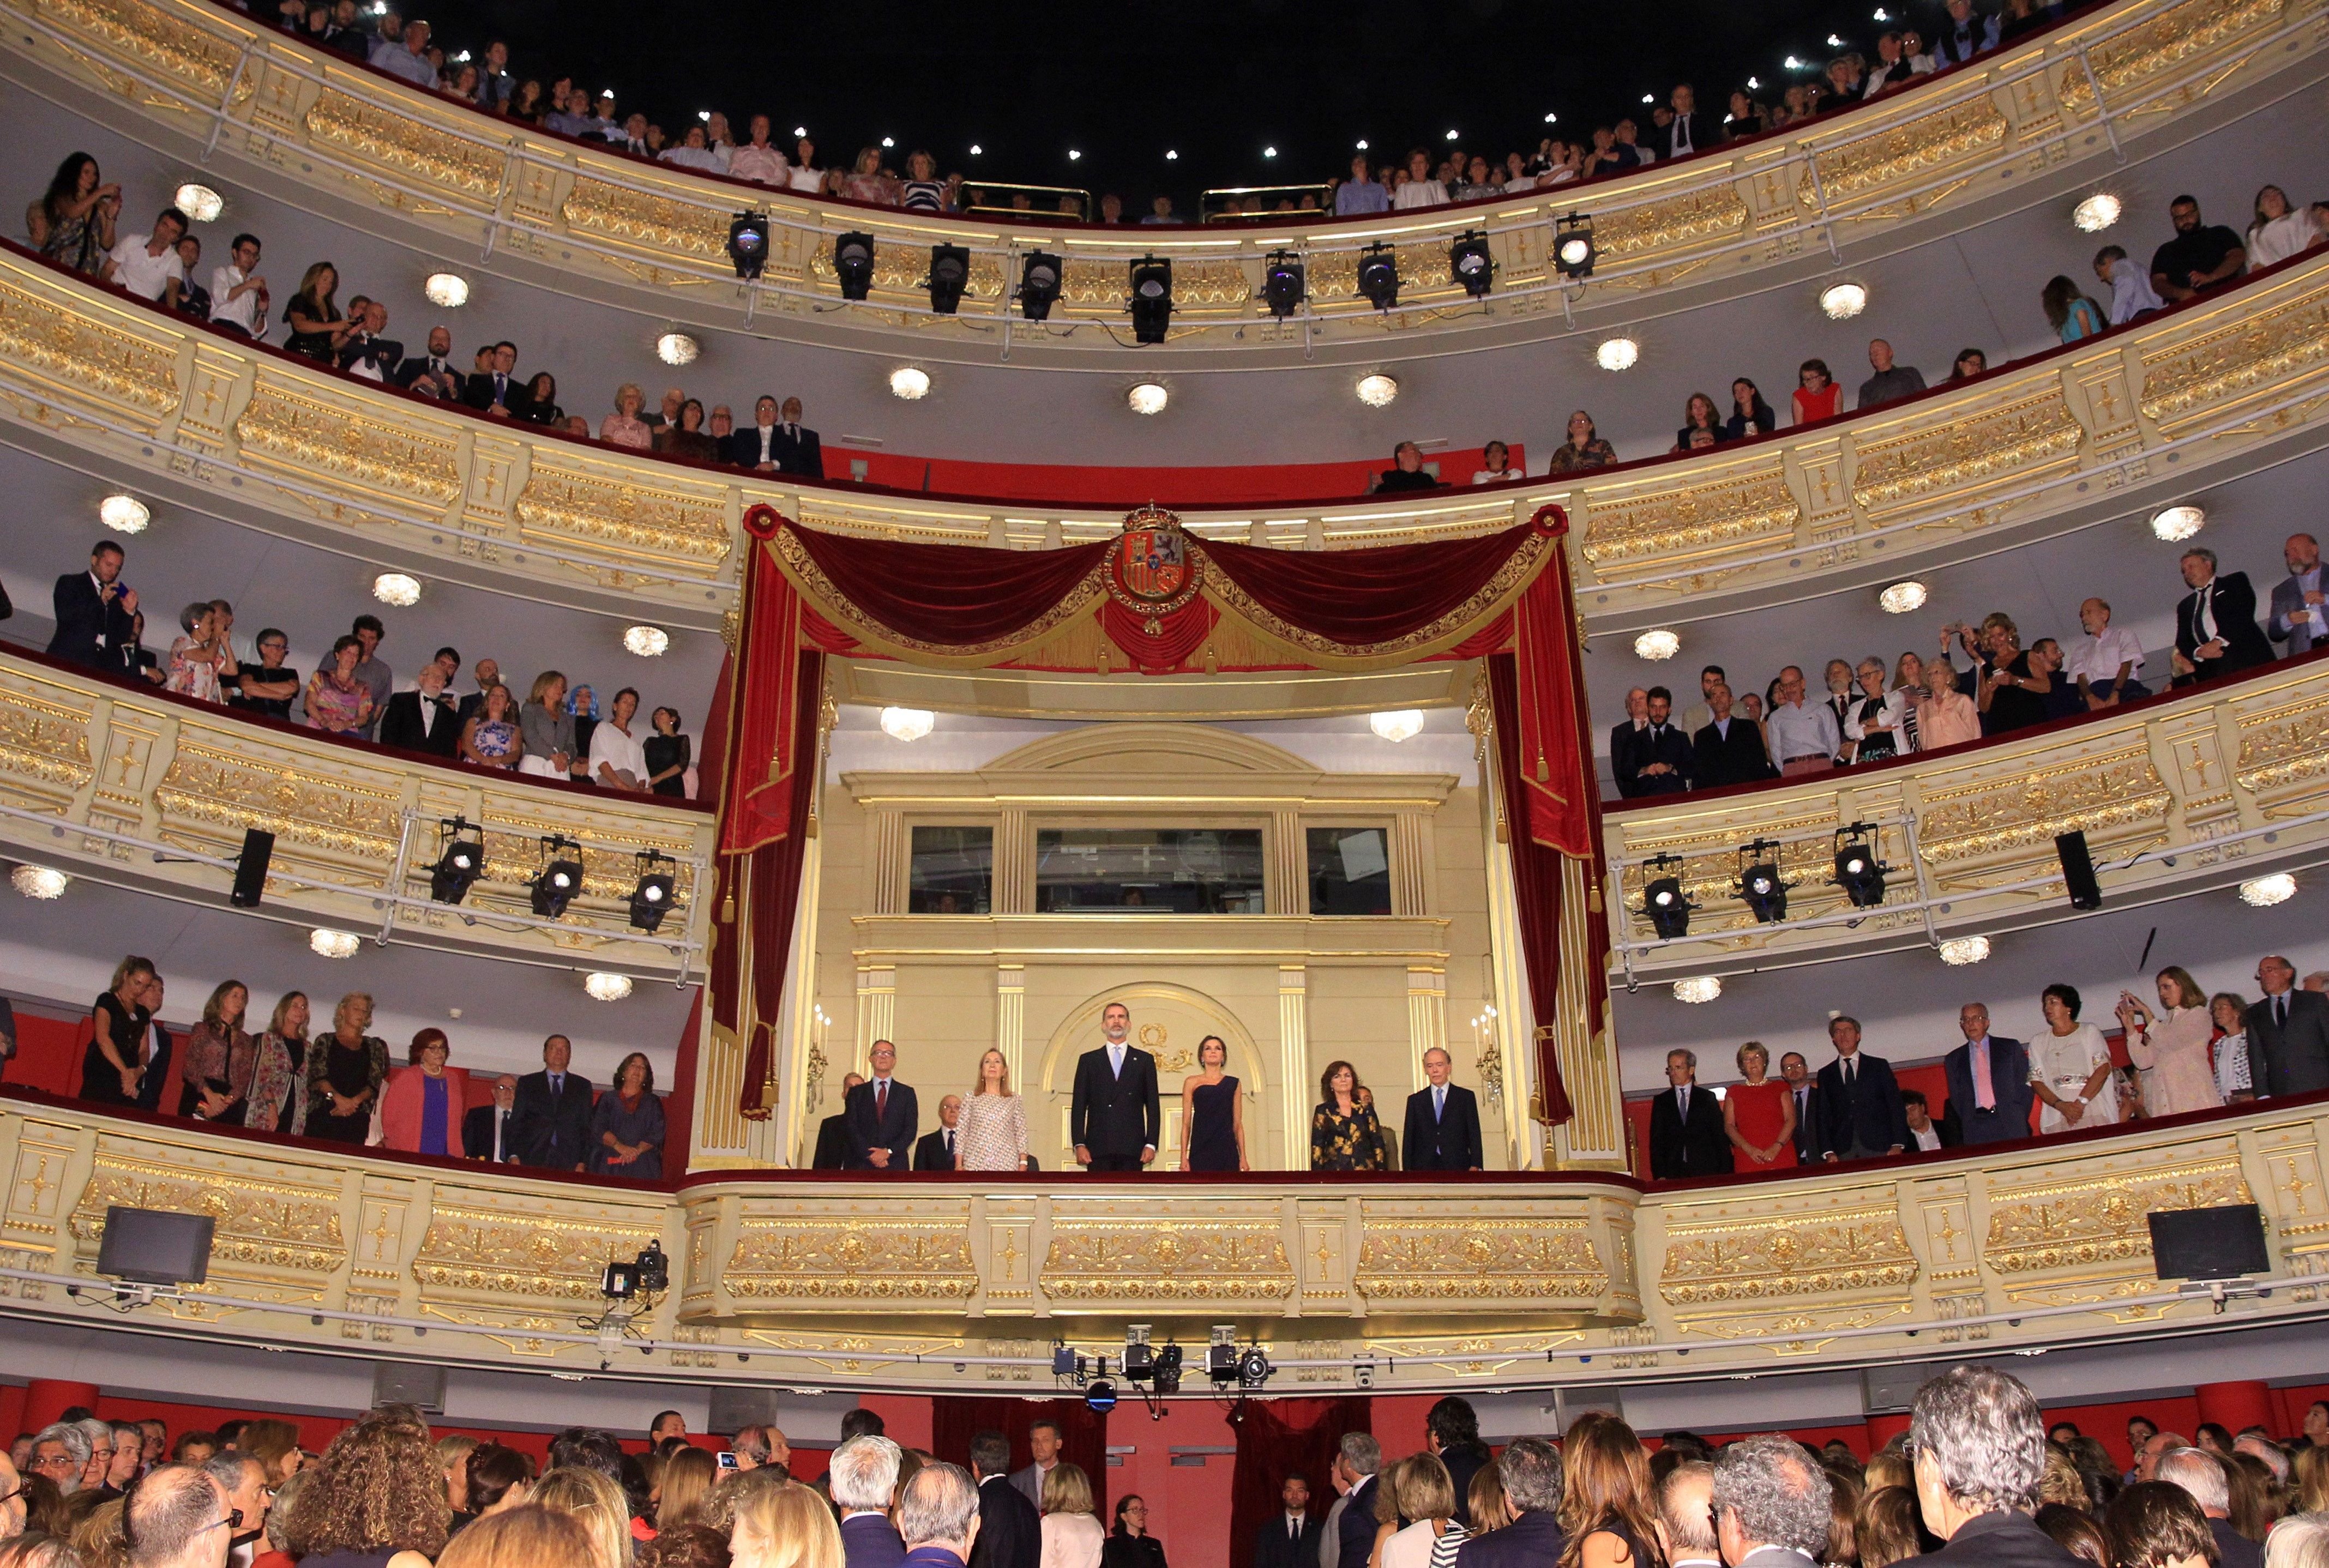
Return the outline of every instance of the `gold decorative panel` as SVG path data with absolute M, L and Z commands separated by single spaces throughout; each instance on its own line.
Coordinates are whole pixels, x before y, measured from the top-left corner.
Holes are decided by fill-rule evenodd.
M 1917 416 L 1924 426 L 1898 435 L 1855 441 L 1856 475 L 1853 488 L 1853 499 L 1868 512 L 1881 512 L 1945 491 L 1952 502 L 1970 501 L 1994 480 L 2024 482 L 2072 465 L 2086 433 L 2062 400 L 2058 389 L 2041 386 L 2030 395 L 1999 406 L 1932 422 L 1936 416 Z
M 94 771 L 88 747 L 88 714 L 22 690 L 0 689 L 0 776 L 33 780 L 77 791 L 91 780 Z
M 1441 1306 L 1457 1303 L 1585 1310 L 1597 1305 L 1612 1285 L 1611 1271 L 1596 1246 L 1587 1220 L 1506 1214 L 1472 1217 L 1425 1217 L 1412 1212 L 1384 1212 L 1384 1206 L 1369 1204 L 1354 1284 L 1373 1309 Z
M 499 189 L 507 155 L 499 149 L 429 127 L 376 105 L 328 88 L 321 91 L 306 121 L 313 139 L 356 158 L 390 164 L 448 192 L 490 200 Z
M 81 35 L 137 65 L 176 78 L 213 101 L 222 94 L 235 65 L 235 52 L 218 38 L 168 14 L 161 8 L 130 0 L 36 0 L 33 9 L 57 26 Z
M 1880 134 L 1858 137 L 1817 153 L 1818 191 L 1831 207 L 1848 203 L 1855 197 L 1919 184 L 1936 172 L 1994 150 L 2004 141 L 2008 127 L 2004 117 L 1985 95 Z M 1801 190 L 1808 201 L 1815 191 L 1807 176 Z
M 1806 1208 L 1747 1219 L 1693 1220 L 1677 1217 L 1668 1225 L 1657 1289 L 1661 1299 L 1678 1308 L 1834 1295 L 1901 1291 L 1917 1279 L 1919 1267 L 1897 1207 L 1888 1204 L 1842 1208 Z
M 237 835 L 249 827 L 265 828 L 284 840 L 381 865 L 392 859 L 398 837 L 401 789 L 380 785 L 368 786 L 345 777 L 303 772 L 252 756 L 243 750 L 181 742 L 155 796 L 168 819 L 214 826 Z
M 1723 184 L 1620 210 L 1595 220 L 1594 242 L 1601 256 L 1611 258 L 1693 249 L 1706 243 L 1731 239 L 1744 232 L 1750 222 L 1750 211 L 1733 186 Z
M 2115 830 L 2164 822 L 2173 803 L 2146 746 L 2138 744 L 2057 763 L 2039 762 L 1995 776 L 1925 792 L 1919 821 L 1919 847 L 1927 861 L 1938 866 L 2050 843 L 2060 833 L 2079 830 L 2098 837 Z
M 567 223 L 578 233 L 598 234 L 636 244 L 649 250 L 718 259 L 725 266 L 728 221 L 712 209 L 633 190 L 584 174 L 576 177 L 562 209 Z
M 2269 794 L 2329 774 L 2329 694 L 2317 692 L 2256 712 L 2241 714 L 2237 779 L 2241 787 L 2258 794 Z M 5 736 L 5 716 L 0 716 L 0 736 Z
M 341 1191 L 336 1184 L 317 1185 L 316 1170 L 288 1171 L 262 1159 L 231 1173 L 217 1168 L 226 1151 L 212 1150 L 197 1164 L 157 1149 L 149 1153 L 100 1147 L 94 1170 L 68 1222 L 70 1232 L 92 1262 L 101 1244 L 108 1207 L 144 1208 L 209 1216 L 214 1222 L 212 1259 L 218 1263 L 314 1275 L 329 1274 L 345 1261 L 348 1251 L 340 1223 Z
M 236 427 L 245 464 L 307 483 L 336 479 L 355 491 L 371 493 L 383 507 L 402 511 L 417 499 L 434 510 L 448 506 L 461 492 L 461 475 L 454 462 L 455 438 L 452 429 L 420 427 L 405 421 L 378 418 L 371 410 L 353 405 L 352 394 L 336 388 L 325 394 L 261 380 Z
M 2219 48 L 2242 33 L 2269 28 L 2281 21 L 2287 0 L 2182 0 L 2155 17 L 2094 44 L 2087 52 L 2087 61 L 2107 94 L 2115 94 Z M 2074 68 L 2064 72 L 2060 96 L 2067 108 L 2090 109 L 2094 95 L 2083 70 Z
M 562 460 L 564 453 L 539 452 L 516 505 L 518 519 L 529 533 L 593 541 L 621 556 L 708 562 L 723 559 L 731 544 L 725 502 L 717 492 L 685 488 L 655 475 L 593 470 Z
M 487 1204 L 483 1192 L 434 1204 L 412 1267 L 420 1283 L 463 1294 L 580 1301 L 598 1301 L 606 1263 L 633 1258 L 662 1233 L 648 1210 L 638 1220 L 618 1222 L 576 1213 L 577 1204 L 508 1198 Z
M 1609 495 L 1589 491 L 1581 553 L 1597 566 L 1649 559 L 1678 562 L 1721 553 L 1726 547 L 1763 544 L 1792 538 L 1802 511 L 1784 475 L 1778 455 L 1761 457 L 1751 466 Z
M 58 309 L 54 300 L 21 287 L 0 284 L 0 360 L 35 372 L 46 390 L 70 403 L 125 406 L 135 427 L 150 433 L 158 418 L 178 406 L 174 347 L 150 342 L 87 313 Z
M 1983 1258 L 1989 1268 L 2006 1274 L 2080 1268 L 2149 1257 L 2151 1247 L 2146 1216 L 2154 1210 L 2205 1207 L 2254 1201 L 2236 1154 L 2220 1154 L 2175 1162 L 2164 1169 L 2105 1171 L 2090 1176 L 1992 1191 Z
M 1212 1218 L 1194 1212 L 1185 1216 L 1144 1221 L 1132 1218 L 1055 1219 L 1038 1283 L 1043 1293 L 1062 1304 L 1136 1300 L 1215 1306 L 1282 1300 L 1293 1293 L 1294 1281 L 1279 1218 Z
M 2184 336 L 2145 350 L 2141 408 L 2149 418 L 2175 431 L 2220 413 L 2224 404 L 2251 396 L 2286 396 L 2329 364 L 2329 286 L 2315 285 L 2267 308 L 2232 309 L 2211 313 L 2215 324 L 2195 336 Z
M 760 1303 L 894 1310 L 904 1304 L 947 1305 L 966 1302 L 979 1289 L 965 1219 L 933 1221 L 886 1215 L 844 1220 L 750 1218 L 746 1221 L 720 1282 L 740 1306 Z

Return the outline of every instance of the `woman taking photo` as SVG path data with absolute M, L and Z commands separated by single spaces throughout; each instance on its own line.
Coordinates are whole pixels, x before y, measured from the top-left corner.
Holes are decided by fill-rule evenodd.
M 1337 1060 L 1329 1064 L 1321 1077 L 1322 1101 L 1314 1111 L 1310 1169 L 1314 1170 L 1349 1171 L 1378 1171 L 1389 1169 L 1387 1147 L 1370 1097 L 1365 1093 L 1350 1061 Z
M 443 1030 L 430 1027 L 417 1032 L 409 1048 L 408 1066 L 397 1070 L 387 1082 L 380 1104 L 384 1147 L 401 1151 L 442 1156 L 460 1155 L 460 1124 L 467 1109 L 467 1075 L 465 1070 L 448 1067 L 450 1042 Z
M 219 611 L 207 602 L 187 606 L 181 615 L 183 635 L 174 641 L 166 660 L 165 690 L 197 700 L 216 703 L 222 702 L 222 681 L 236 675 L 235 659 L 226 642 Z
M 1028 1149 L 1028 1136 L 1023 1099 L 1012 1092 L 1007 1062 L 1000 1049 L 989 1048 L 980 1056 L 977 1082 L 962 1106 L 955 1169 L 965 1170 L 1014 1171 L 1024 1169 Z
M 150 1011 L 148 998 L 156 975 L 152 961 L 134 955 L 124 958 L 118 965 L 107 992 L 97 998 L 92 1009 L 93 1036 L 85 1050 L 79 1096 L 81 1100 L 105 1104 L 139 1104 L 151 1059 L 148 1054 Z
M 116 242 L 116 221 L 122 199 L 118 183 L 103 183 L 97 159 L 83 151 L 69 155 L 58 167 L 44 195 L 26 211 L 29 242 L 42 257 L 73 271 L 92 276 L 99 274 Z
M 255 1130 L 301 1134 L 305 1131 L 307 1103 L 304 1078 L 311 1005 L 304 992 L 288 991 L 276 1005 L 267 1028 L 255 1041 L 253 1066 L 244 1124 Z
M 599 1097 L 593 1109 L 588 1169 L 591 1173 L 651 1180 L 661 1180 L 666 1127 L 663 1104 L 654 1093 L 653 1067 L 644 1053 L 633 1052 L 619 1062 L 610 1090 Z
M 2211 1064 L 2210 1045 L 2215 1032 L 2206 996 L 2189 972 L 2179 966 L 2168 966 L 2156 973 L 2155 987 L 2161 1011 L 2156 1015 L 2131 992 L 2123 991 L 2115 1009 L 2124 1030 L 2128 1056 L 2142 1075 L 2145 1114 L 2156 1117 L 2215 1108 L 2223 1103 Z
M 1793 1094 L 1785 1081 L 1768 1078 L 1769 1056 L 1767 1047 L 1753 1040 L 1741 1045 L 1735 1058 L 1745 1081 L 1728 1087 L 1721 1101 L 1725 1130 L 1734 1148 L 1736 1169 L 1740 1173 L 1795 1167 L 1796 1162 L 1794 1141 L 1796 1121 Z
M 1225 1074 L 1227 1048 L 1220 1036 L 1207 1035 L 1198 1046 L 1199 1074 L 1185 1079 L 1183 1087 L 1184 1150 L 1181 1169 L 1190 1171 L 1242 1171 L 1249 1169 L 1246 1154 L 1238 1079 Z
M 350 992 L 335 1007 L 333 1030 L 307 1050 L 306 1080 L 308 1101 L 306 1132 L 311 1137 L 356 1145 L 363 1145 L 369 1137 L 373 1103 L 389 1076 L 390 1064 L 385 1040 L 364 1033 L 372 1020 L 373 999 L 366 992 Z
M 203 1007 L 201 1020 L 186 1038 L 181 1066 L 182 1088 L 177 1113 L 194 1119 L 240 1125 L 247 1111 L 255 1056 L 255 1041 L 242 1027 L 248 1005 L 248 990 L 240 981 L 230 980 L 216 987 Z

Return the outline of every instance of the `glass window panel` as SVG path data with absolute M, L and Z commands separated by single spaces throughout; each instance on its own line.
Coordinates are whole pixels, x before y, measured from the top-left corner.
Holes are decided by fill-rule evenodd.
M 1391 912 L 1387 829 L 1310 827 L 1306 834 L 1309 913 L 1317 915 L 1389 915 Z
M 1164 913 L 1262 913 L 1265 909 L 1262 832 L 1258 829 L 1106 829 L 1062 828 L 1037 830 L 1036 909 L 1043 913 L 1144 910 Z
M 994 829 L 990 826 L 919 826 L 912 827 L 910 862 L 909 913 L 922 914 L 990 914 Z

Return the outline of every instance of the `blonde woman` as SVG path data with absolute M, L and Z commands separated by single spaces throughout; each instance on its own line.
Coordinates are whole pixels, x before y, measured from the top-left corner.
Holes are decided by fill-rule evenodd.
M 780 1485 L 754 1487 L 744 1492 L 736 1504 L 731 1545 L 732 1568 L 844 1568 L 844 1557 L 840 1532 L 826 1500 L 807 1487 L 787 1481 Z
M 645 404 L 644 391 L 637 384 L 627 382 L 618 387 L 615 399 L 615 413 L 602 419 L 598 437 L 602 442 L 643 450 L 652 449 L 654 431 L 640 416 Z
M 990 1047 L 980 1057 L 977 1080 L 962 1110 L 956 1164 L 957 1170 L 1016 1171 L 1023 1169 L 1028 1150 L 1028 1135 L 1023 1100 L 1012 1092 L 1008 1065 L 1001 1050 Z
M 256 1130 L 299 1134 L 305 1131 L 308 1099 L 302 1088 L 308 1042 L 310 1004 L 305 992 L 288 991 L 277 1002 L 268 1027 L 256 1042 L 244 1125 Z
M 2218 1107 L 2223 1103 L 2211 1068 L 2209 1047 L 2215 1031 L 2206 995 L 2185 969 L 2171 965 L 2156 973 L 2155 985 L 2162 1011 L 2157 1014 L 2130 992 L 2123 991 L 2115 1009 L 2124 1029 L 2129 1058 L 2141 1072 L 2146 1114 L 2168 1115 Z
M 589 1568 L 631 1568 L 633 1546 L 628 1507 L 624 1493 L 615 1481 L 597 1470 L 565 1465 L 545 1472 L 529 1493 L 528 1503 L 573 1518 L 589 1537 L 593 1547 Z
M 1415 1454 L 1396 1467 L 1393 1489 L 1399 1517 L 1412 1521 L 1382 1542 L 1381 1568 L 1447 1568 L 1468 1533 L 1454 1517 L 1457 1501 L 1449 1471 L 1438 1456 L 1427 1452 Z
M 540 1507 L 520 1507 L 481 1520 L 457 1535 L 439 1559 L 439 1568 L 598 1568 L 596 1544 L 582 1525 L 571 1516 Z
M 1197 1051 L 1200 1072 L 1185 1079 L 1183 1086 L 1183 1151 L 1180 1169 L 1188 1171 L 1249 1171 L 1237 1077 L 1226 1075 L 1227 1047 L 1220 1036 L 1208 1035 L 1201 1040 Z
M 1074 1463 L 1060 1462 L 1043 1478 L 1041 1568 L 1098 1568 L 1107 1534 L 1096 1516 L 1092 1494 L 1087 1474 Z
M 702 1512 L 719 1473 L 713 1455 L 708 1451 L 690 1446 L 674 1452 L 665 1461 L 655 1516 L 656 1529 L 661 1534 L 689 1524 L 701 1523 Z
M 1741 1173 L 1796 1166 L 1794 1137 L 1796 1122 L 1792 1090 L 1783 1080 L 1768 1078 L 1769 1053 L 1759 1041 L 1748 1041 L 1740 1047 L 1735 1057 L 1744 1080 L 1729 1087 L 1722 1101 L 1722 1116 L 1727 1134 L 1736 1151 L 1737 1169 Z
M 333 1031 L 311 1045 L 306 1054 L 306 1077 L 308 1099 L 306 1133 L 312 1137 L 360 1145 L 365 1142 L 370 1131 L 374 1104 L 390 1072 L 386 1041 L 366 1032 L 372 1022 L 374 1000 L 366 992 L 351 992 L 335 1009 Z

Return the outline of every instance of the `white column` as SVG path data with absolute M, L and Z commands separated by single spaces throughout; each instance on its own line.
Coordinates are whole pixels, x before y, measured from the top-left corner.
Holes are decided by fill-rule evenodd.
M 1307 1086 L 1310 1074 L 1306 1034 L 1306 970 L 1301 965 L 1281 965 L 1278 970 L 1278 1008 L 1282 1121 L 1285 1141 L 1282 1169 L 1306 1169 L 1308 1164 L 1310 1103 Z

